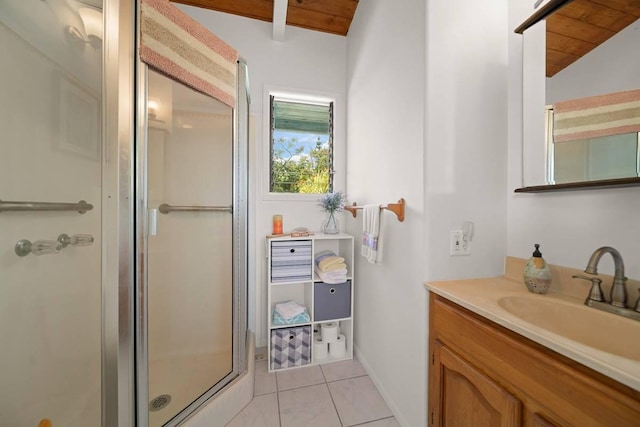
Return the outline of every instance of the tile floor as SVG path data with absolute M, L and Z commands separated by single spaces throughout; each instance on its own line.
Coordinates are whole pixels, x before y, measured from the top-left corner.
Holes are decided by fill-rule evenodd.
M 392 413 L 360 363 L 355 359 L 273 373 L 269 373 L 266 360 L 256 361 L 254 398 L 226 427 L 340 427 L 355 426 L 378 427 L 400 427 Z

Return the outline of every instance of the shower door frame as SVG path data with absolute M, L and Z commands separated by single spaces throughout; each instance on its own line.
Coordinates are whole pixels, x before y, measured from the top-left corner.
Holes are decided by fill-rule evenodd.
M 134 113 L 134 92 L 136 0 L 120 0 L 116 1 L 104 1 L 103 76 L 103 112 L 102 131 L 104 144 L 102 170 L 102 264 L 102 369 L 102 426 L 136 426 L 135 412 L 134 285 L 134 203 L 133 167 L 135 118 Z
M 135 315 L 136 413 L 136 426 L 145 427 L 149 425 L 148 407 L 149 403 L 148 383 L 148 284 L 147 277 L 148 269 L 147 242 L 149 226 L 148 221 L 148 181 L 148 123 L 147 119 L 148 77 L 149 66 L 141 61 L 139 53 L 136 53 L 136 80 L 135 91 L 136 95 L 135 182 L 135 240 L 136 244 L 135 259 L 135 275 L 136 279 L 135 294 Z M 247 209 L 248 181 L 243 174 L 248 174 L 246 157 L 248 150 L 246 139 L 242 141 L 238 134 L 242 134 L 238 111 L 239 99 L 232 111 L 233 177 L 232 266 L 232 370 L 203 394 L 169 420 L 165 425 L 169 427 L 176 426 L 191 416 L 194 412 L 246 370 L 247 292 Z M 140 38 L 139 12 L 136 36 Z M 237 94 L 243 82 L 237 79 Z
M 104 144 L 102 170 L 102 306 L 102 426 L 148 426 L 147 362 L 137 363 L 146 352 L 146 340 L 140 348 L 141 334 L 136 335 L 141 325 L 138 321 L 146 312 L 143 298 L 146 294 L 140 279 L 142 271 L 138 266 L 143 254 L 140 244 L 145 237 L 143 233 L 146 217 L 135 195 L 140 194 L 141 184 L 136 178 L 135 152 L 142 135 L 146 146 L 146 135 L 139 119 L 146 116 L 146 92 L 136 91 L 136 86 L 146 88 L 145 66 L 138 59 L 139 0 L 121 0 L 117 1 L 104 1 L 103 75 L 102 132 Z M 235 330 L 233 340 L 233 376 L 246 370 L 247 288 L 248 178 L 248 129 L 241 128 L 242 120 L 238 120 L 238 105 L 244 105 L 237 101 L 233 114 L 234 188 L 233 236 L 234 264 L 233 269 L 234 291 L 233 321 Z M 185 419 L 200 405 L 206 402 L 218 390 L 210 390 L 183 412 Z

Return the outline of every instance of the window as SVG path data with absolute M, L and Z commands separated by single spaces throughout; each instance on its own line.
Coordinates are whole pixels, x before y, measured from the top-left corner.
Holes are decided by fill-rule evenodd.
M 333 192 L 333 101 L 329 99 L 279 94 L 270 94 L 270 181 L 269 192 L 274 193 L 313 194 Z

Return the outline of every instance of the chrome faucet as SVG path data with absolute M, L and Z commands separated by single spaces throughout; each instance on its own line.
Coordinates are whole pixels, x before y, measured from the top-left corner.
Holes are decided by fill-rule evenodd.
M 604 298 L 600 287 L 601 279 L 593 277 L 594 278 L 581 275 L 574 275 L 571 277 L 589 280 L 593 283 L 588 297 L 585 302 L 586 305 L 637 320 L 640 320 L 640 297 L 633 309 L 627 308 L 626 300 L 627 300 L 626 278 L 624 274 L 624 264 L 621 254 L 614 248 L 605 246 L 597 249 L 592 254 L 584 271 L 589 274 L 598 275 L 597 268 L 598 262 L 605 253 L 610 253 L 614 261 L 614 278 L 610 293 L 610 297 L 608 303 Z

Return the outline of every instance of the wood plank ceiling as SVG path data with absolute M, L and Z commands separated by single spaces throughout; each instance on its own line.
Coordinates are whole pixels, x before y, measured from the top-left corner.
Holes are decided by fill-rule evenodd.
M 547 23 L 546 34 L 546 77 L 551 77 L 595 48 L 629 25 L 640 19 L 640 0 L 572 0 L 546 18 Z
M 515 30 L 520 33 L 540 19 L 547 19 L 547 36 L 546 71 L 547 77 L 551 77 L 589 52 L 632 23 L 640 19 L 640 0 L 550 0 L 547 9 L 554 11 L 548 16 L 542 9 Z M 286 24 L 317 31 L 346 36 L 358 4 L 358 0 L 288 0 Z M 273 22 L 274 0 L 172 0 L 175 2 L 264 21 Z
M 286 24 L 302 28 L 339 35 L 346 36 L 358 4 L 358 0 L 288 0 Z M 175 2 L 264 21 L 273 23 L 274 0 L 172 0 Z

